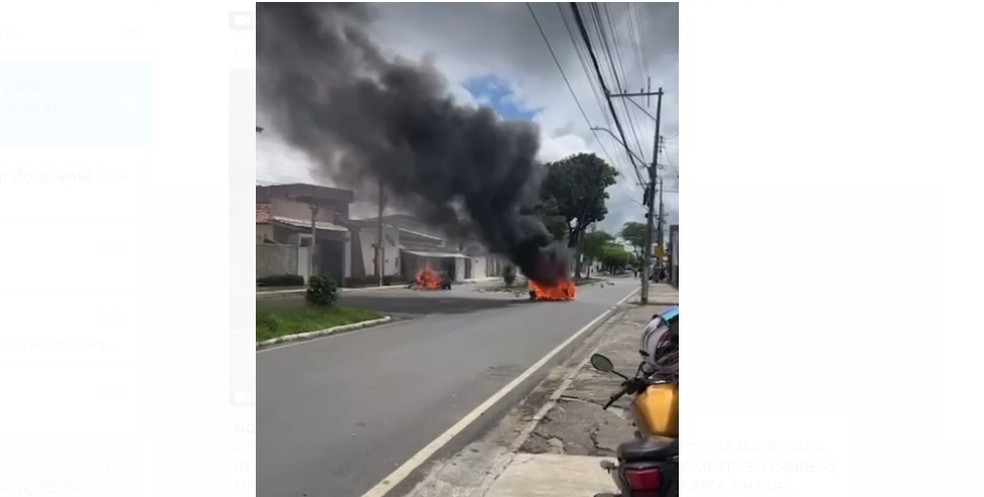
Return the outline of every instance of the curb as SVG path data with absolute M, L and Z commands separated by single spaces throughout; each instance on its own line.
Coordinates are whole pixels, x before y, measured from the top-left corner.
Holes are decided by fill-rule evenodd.
M 589 363 L 590 355 L 598 349 L 601 343 L 601 334 L 605 333 L 605 328 L 612 325 L 614 320 L 624 315 L 633 296 L 637 296 L 639 292 L 638 287 L 628 298 L 606 311 L 606 316 L 602 319 L 576 343 L 571 343 L 571 355 L 583 350 L 587 352 L 582 359 L 570 365 L 570 370 L 561 376 L 562 380 L 558 386 L 551 390 L 544 403 L 534 412 L 533 417 L 520 424 L 520 429 L 503 448 L 503 452 L 494 458 L 477 483 L 463 495 L 470 497 L 486 497 L 490 488 L 506 469 L 513 464 L 522 446 L 572 383 L 575 376 Z M 520 403 L 525 403 L 528 396 L 535 392 L 546 378 L 523 397 Z M 564 367 L 566 361 L 561 361 L 555 368 Z M 590 343 L 594 339 L 598 339 L 597 343 Z M 414 497 L 418 494 L 409 494 Z
M 405 284 L 364 287 L 352 288 L 344 287 L 338 289 L 343 292 L 359 291 L 380 290 L 384 289 L 403 288 L 407 287 L 408 283 L 403 283 Z
M 570 366 L 570 371 L 563 375 L 561 383 L 547 396 L 546 400 L 528 421 L 522 425 L 522 429 L 515 435 L 503 454 L 499 455 L 493 462 L 491 467 L 481 479 L 473 491 L 467 495 L 471 497 L 484 497 L 493 484 L 509 466 L 513 464 L 521 448 L 540 424 L 557 404 L 560 398 L 572 384 L 575 377 L 589 362 L 591 355 L 599 349 L 602 343 L 599 336 L 599 341 L 591 346 L 584 358 Z M 604 333 L 604 328 L 613 324 L 615 319 L 624 316 L 627 310 L 623 306 L 630 301 L 628 299 L 608 311 L 608 315 L 595 326 L 584 338 L 579 345 L 583 346 L 600 333 Z M 638 290 L 631 295 L 638 295 Z M 572 354 L 577 352 L 576 346 Z
M 392 316 L 383 316 L 385 317 L 366 321 L 319 330 L 278 337 L 260 342 L 256 344 L 257 348 L 280 343 L 300 340 L 347 331 L 383 324 L 392 321 Z
M 260 298 L 267 297 L 271 297 L 281 295 L 302 293 L 306 292 L 307 288 L 303 288 L 299 289 L 277 290 L 270 291 L 256 292 L 256 297 Z M 407 284 L 402 284 L 400 285 L 394 285 L 353 288 L 343 287 L 337 289 L 341 292 L 364 291 L 400 288 L 406 288 Z
M 546 401 L 529 420 L 510 445 L 508 453 L 503 456 L 499 462 L 504 467 L 511 463 L 521 448 L 554 407 L 558 405 L 560 399 L 571 386 L 579 373 L 588 367 L 591 356 L 599 350 L 604 342 L 600 340 L 587 351 L 584 358 L 575 365 L 573 365 L 560 384 L 549 396 Z M 609 327 L 615 324 L 617 318 L 622 318 L 628 313 L 628 308 L 620 306 L 604 322 L 599 324 L 595 331 L 603 334 L 605 330 L 599 331 L 604 327 Z M 646 306 L 660 306 L 679 305 L 674 303 L 659 303 L 649 302 Z
M 592 346 L 583 359 L 573 366 L 562 382 L 550 395 L 547 400 L 536 412 L 510 446 L 510 453 L 514 456 L 528 439 L 553 408 L 557 405 L 559 400 L 571 385 L 579 373 L 589 364 L 590 358 L 604 343 L 600 340 Z M 614 319 L 623 317 L 627 312 L 625 308 L 620 308 L 609 315 L 594 331 L 598 331 L 604 327 L 614 324 Z

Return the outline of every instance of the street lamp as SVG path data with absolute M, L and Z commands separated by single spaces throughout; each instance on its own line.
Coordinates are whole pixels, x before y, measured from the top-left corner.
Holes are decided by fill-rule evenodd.
M 609 129 L 600 127 L 594 127 L 590 130 L 597 131 L 603 131 L 608 133 L 614 139 L 624 147 L 629 153 L 631 158 L 637 161 L 642 167 L 646 167 L 645 161 L 640 158 L 623 142 L 611 131 Z

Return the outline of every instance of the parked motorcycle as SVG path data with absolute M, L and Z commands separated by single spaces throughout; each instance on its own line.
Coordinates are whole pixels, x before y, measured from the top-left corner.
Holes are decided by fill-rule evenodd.
M 677 497 L 679 492 L 678 431 L 678 415 L 677 328 L 678 310 L 674 308 L 664 314 L 655 316 L 643 335 L 643 346 L 640 352 L 644 358 L 631 378 L 615 370 L 612 360 L 600 354 L 593 354 L 590 360 L 595 369 L 622 377 L 621 390 L 611 396 L 603 409 L 607 409 L 616 401 L 626 394 L 635 396 L 630 411 L 636 430 L 634 440 L 620 444 L 617 448 L 617 462 L 603 461 L 601 467 L 611 474 L 620 494 L 596 494 L 595 497 Z

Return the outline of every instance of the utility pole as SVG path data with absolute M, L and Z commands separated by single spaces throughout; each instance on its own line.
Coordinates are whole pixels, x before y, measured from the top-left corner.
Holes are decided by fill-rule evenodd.
M 315 259 L 317 233 L 316 228 L 316 217 L 319 209 L 317 205 L 310 204 L 309 206 L 311 213 L 311 244 L 309 248 L 309 280 L 310 282 L 310 277 L 316 275 L 315 265 L 316 257 Z
M 383 221 L 384 199 L 384 192 L 382 179 L 380 179 L 379 184 L 378 212 L 377 233 L 376 267 L 378 278 L 378 286 L 384 286 L 385 258 Z
M 655 197 L 655 188 L 657 179 L 658 155 L 660 147 L 660 131 L 661 103 L 664 92 L 660 86 L 656 92 L 657 100 L 657 107 L 655 119 L 656 123 L 655 130 L 652 163 L 648 169 L 649 177 L 645 196 L 647 209 L 646 222 L 647 227 L 646 231 L 641 282 L 640 303 L 648 304 L 649 286 L 649 279 L 652 265 L 653 237 L 653 224 Z M 653 94 L 652 92 L 612 94 L 609 97 L 620 97 L 649 96 Z M 662 188 L 661 186 L 660 204 L 660 215 L 662 215 Z
M 664 207 L 663 201 L 664 181 L 663 175 L 660 175 L 659 182 L 659 203 L 656 230 L 658 251 L 657 270 L 662 270 L 663 268 L 662 259 L 664 252 Z M 663 138 L 661 135 L 659 139 L 660 149 L 661 151 L 663 147 Z
M 663 191 L 664 178 L 660 176 L 659 183 L 659 207 L 657 221 L 657 241 L 659 258 L 657 261 L 657 269 L 662 270 L 663 268 L 662 259 L 664 252 L 664 228 L 663 230 L 664 216 Z

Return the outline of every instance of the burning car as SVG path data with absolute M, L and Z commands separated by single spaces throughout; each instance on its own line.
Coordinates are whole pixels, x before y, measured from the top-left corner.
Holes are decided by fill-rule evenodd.
M 562 278 L 557 283 L 550 285 L 543 283 L 538 283 L 533 280 L 529 280 L 529 290 L 530 300 L 537 301 L 564 301 L 573 300 L 576 295 L 576 286 L 569 278 Z
M 413 288 L 425 290 L 451 290 L 452 281 L 450 277 L 446 272 L 434 270 L 429 262 L 424 267 L 419 270 L 416 275 L 415 280 L 411 285 Z

